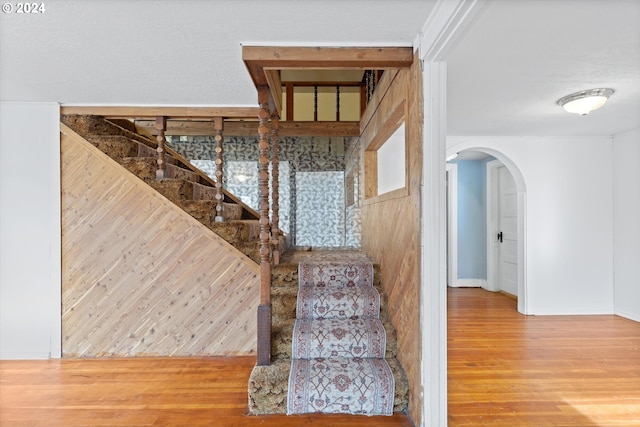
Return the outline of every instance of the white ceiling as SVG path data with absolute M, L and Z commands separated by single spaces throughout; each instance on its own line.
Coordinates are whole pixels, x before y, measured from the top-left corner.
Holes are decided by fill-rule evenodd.
M 0 99 L 7 101 L 52 101 L 75 105 L 195 105 L 240 106 L 255 105 L 258 97 L 241 59 L 241 44 L 328 46 L 411 46 L 437 0 L 272 0 L 266 1 L 244 0 L 48 0 L 43 15 L 0 14 Z M 611 135 L 640 126 L 640 0 L 489 0 L 448 57 L 448 133 L 454 135 Z M 606 106 L 584 117 L 567 114 L 554 102 L 568 93 L 596 87 L 613 87 L 616 91 Z

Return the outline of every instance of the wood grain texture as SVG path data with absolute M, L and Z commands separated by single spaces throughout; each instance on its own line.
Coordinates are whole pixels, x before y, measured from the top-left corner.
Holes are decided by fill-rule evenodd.
M 511 427 L 569 426 L 574 427 L 607 426 L 640 426 L 640 324 L 617 316 L 525 316 L 517 313 L 517 302 L 505 295 L 476 288 L 450 288 L 448 294 L 448 407 L 450 427 L 492 426 Z
M 258 266 L 225 241 L 76 134 L 61 134 L 62 276 L 62 336 L 64 356 L 233 355 L 253 354 L 255 350 L 256 320 L 255 315 L 259 294 Z
M 2 391 L 0 395 L 0 425 L 10 427 L 87 427 L 136 426 L 241 427 L 245 426 L 286 427 L 312 426 L 335 427 L 412 427 L 410 420 L 403 415 L 373 417 L 342 415 L 311 415 L 289 416 L 284 415 L 248 416 L 247 382 L 255 361 L 255 357 L 207 358 L 76 359 L 40 361 L 0 361 L 0 376 L 2 380 Z
M 410 416 L 418 426 L 421 421 L 421 363 L 420 286 L 420 189 L 422 154 L 422 102 L 421 72 L 417 60 L 412 67 L 394 72 L 385 72 L 364 116 L 370 120 L 362 125 L 361 149 L 363 158 L 367 145 L 376 139 L 378 134 L 388 132 L 385 126 L 392 122 L 399 106 L 405 105 L 405 120 L 408 179 L 407 194 L 391 199 L 380 198 L 377 202 L 368 201 L 362 208 L 362 249 L 381 267 L 382 285 L 389 296 L 389 309 L 391 320 L 398 333 L 398 358 L 407 374 L 410 392 L 409 409 Z M 360 182 L 366 183 L 365 176 L 360 176 Z
M 132 107 L 100 106 L 61 106 L 61 114 L 97 115 L 107 118 L 154 118 L 158 116 L 164 116 L 168 118 L 206 118 L 211 119 L 215 117 L 234 118 L 254 118 L 257 114 L 257 107 L 150 107 L 146 106 Z

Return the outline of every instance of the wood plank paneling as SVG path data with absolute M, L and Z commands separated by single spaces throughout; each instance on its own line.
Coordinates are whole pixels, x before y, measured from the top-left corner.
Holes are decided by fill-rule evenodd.
M 62 300 L 63 356 L 138 356 L 245 355 L 254 353 L 256 332 L 255 315 L 259 293 L 258 267 L 225 241 L 90 144 L 71 133 L 61 135 L 62 233 Z
M 393 116 L 401 105 L 405 103 L 405 122 L 408 178 L 408 186 L 406 195 L 389 199 L 384 197 L 367 200 L 362 209 L 362 248 L 381 266 L 382 284 L 389 296 L 389 309 L 392 322 L 398 333 L 398 358 L 406 372 L 409 380 L 410 393 L 409 412 L 417 426 L 421 421 L 421 363 L 420 286 L 420 188 L 422 157 L 422 82 L 419 61 L 415 61 L 410 69 L 402 69 L 395 73 L 385 72 L 376 93 L 365 114 L 369 121 L 362 124 L 361 148 L 363 157 L 367 146 L 382 133 L 391 133 L 384 126 L 394 122 Z M 366 182 L 365 176 L 361 176 L 360 182 Z

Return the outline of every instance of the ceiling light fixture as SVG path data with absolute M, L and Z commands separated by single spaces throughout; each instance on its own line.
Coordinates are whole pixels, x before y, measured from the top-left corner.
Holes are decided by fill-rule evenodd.
M 615 90 L 608 88 L 598 88 L 577 92 L 566 96 L 558 100 L 557 104 L 564 108 L 567 112 L 579 114 L 584 116 L 590 112 L 603 106 L 606 102 L 609 96 L 613 94 Z

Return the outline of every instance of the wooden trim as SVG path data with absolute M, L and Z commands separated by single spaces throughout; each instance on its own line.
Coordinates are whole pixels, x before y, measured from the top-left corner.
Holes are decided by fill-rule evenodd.
M 360 137 L 360 122 L 305 122 L 281 121 L 279 133 L 281 137 L 303 136 Z M 195 136 L 202 135 L 215 136 L 215 129 L 211 121 L 168 120 L 165 135 Z M 226 136 L 258 136 L 257 128 L 258 126 L 258 121 L 225 121 L 224 123 Z M 136 120 L 135 124 L 147 133 L 155 136 L 155 129 L 154 122 L 150 120 Z M 287 116 L 290 110 L 287 107 Z
M 282 84 L 278 70 L 269 70 L 265 71 L 266 77 L 270 91 L 271 96 L 270 101 L 274 105 L 270 105 L 271 112 L 275 110 L 278 116 L 282 116 Z
M 294 85 L 291 83 L 286 83 L 286 121 L 294 121 Z
M 245 63 L 255 65 L 264 69 L 378 69 L 409 68 L 413 62 L 413 47 L 281 47 L 259 46 L 243 46 L 242 58 Z
M 143 106 L 133 107 L 103 106 L 61 106 L 61 115 L 68 115 L 74 114 L 83 115 L 95 115 L 102 116 L 106 118 L 144 118 L 150 119 L 159 116 L 164 116 L 169 119 L 176 118 L 194 118 L 213 119 L 214 117 L 233 118 L 256 118 L 258 110 L 256 107 L 147 107 Z
M 390 191 L 380 195 L 376 195 L 372 197 L 365 198 L 364 205 L 370 205 L 382 202 L 399 198 L 407 197 L 409 194 L 409 190 L 406 186 L 405 187 Z
M 266 305 L 260 304 L 257 309 L 257 357 L 256 364 L 259 366 L 269 366 L 271 361 L 271 340 L 272 318 L 271 305 Z
M 368 104 L 366 105 L 364 113 L 361 115 L 360 126 L 360 134 L 364 133 L 374 115 L 382 100 L 391 86 L 398 73 L 398 70 L 390 70 L 385 72 L 376 88 L 372 97 Z

